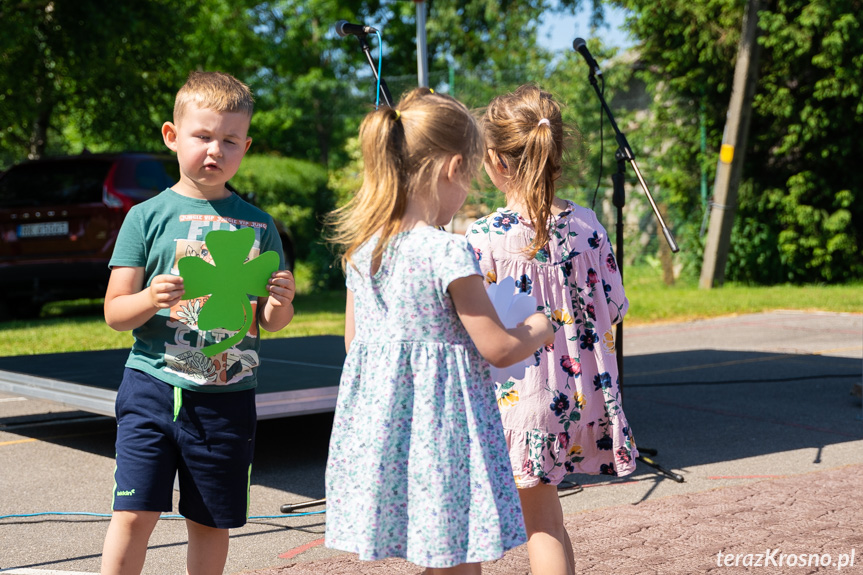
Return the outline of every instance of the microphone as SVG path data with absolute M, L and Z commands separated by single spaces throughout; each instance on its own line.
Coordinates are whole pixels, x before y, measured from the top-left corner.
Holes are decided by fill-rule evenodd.
M 349 23 L 344 20 L 340 20 L 334 25 L 335 30 L 339 36 L 344 37 L 348 35 L 354 35 L 360 37 L 362 37 L 368 34 L 377 32 L 377 30 L 373 27 Z
M 584 58 L 591 70 L 590 75 L 600 75 L 603 73 L 590 53 L 586 45 L 586 41 L 580 37 L 573 40 L 573 49 L 581 54 Z

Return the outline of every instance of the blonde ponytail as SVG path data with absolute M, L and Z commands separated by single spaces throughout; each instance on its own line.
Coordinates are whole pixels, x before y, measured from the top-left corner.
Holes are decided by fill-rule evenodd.
M 509 168 L 509 185 L 520 197 L 527 209 L 527 218 L 533 223 L 536 234 L 527 251 L 531 259 L 541 249 L 546 246 L 551 236 L 551 211 L 555 193 L 555 183 L 562 173 L 562 163 L 564 131 L 560 107 L 550 94 L 533 85 L 523 85 L 514 92 L 495 97 L 487 108 L 483 120 L 487 147 L 492 149 L 503 158 Z
M 379 237 L 372 256 L 375 261 L 380 258 L 390 241 L 400 230 L 401 221 L 411 195 L 421 193 L 436 194 L 437 178 L 447 159 L 456 154 L 462 154 L 465 173 L 473 175 L 479 167 L 483 152 L 483 140 L 478 124 L 465 106 L 450 96 L 435 93 L 426 88 L 418 88 L 406 93 L 394 108 L 382 107 L 369 113 L 361 123 L 359 135 L 364 166 L 362 183 L 355 197 L 346 204 L 328 215 L 329 239 L 341 249 L 343 266 L 352 264 L 352 257 L 360 247 L 375 236 Z

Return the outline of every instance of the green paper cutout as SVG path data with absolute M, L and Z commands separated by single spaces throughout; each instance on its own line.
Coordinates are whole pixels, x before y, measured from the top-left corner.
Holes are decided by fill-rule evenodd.
M 268 296 L 267 285 L 270 277 L 279 267 L 280 258 L 276 251 L 268 251 L 251 260 L 245 262 L 255 241 L 255 233 L 253 228 L 242 228 L 234 231 L 220 230 L 210 231 L 204 239 L 213 260 L 213 265 L 196 256 L 183 257 L 177 263 L 180 275 L 183 279 L 186 299 L 193 299 L 210 295 L 198 316 L 198 328 L 205 331 L 221 328 L 239 332 L 219 342 L 201 349 L 205 356 L 211 357 L 224 351 L 243 339 L 248 332 L 252 321 L 252 308 L 247 294 L 262 297 Z

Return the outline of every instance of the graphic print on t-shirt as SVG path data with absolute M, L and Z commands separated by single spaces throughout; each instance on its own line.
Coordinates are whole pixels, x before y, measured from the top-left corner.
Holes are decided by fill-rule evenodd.
M 201 348 L 229 337 L 236 332 L 224 329 L 201 331 L 197 328 L 198 316 L 209 295 L 195 299 L 182 300 L 170 310 L 170 319 L 165 323 L 174 333 L 174 342 L 166 341 L 165 354 L 165 370 L 199 385 L 227 385 L 252 375 L 252 368 L 259 366 L 259 357 L 248 340 L 259 336 L 256 316 L 257 298 L 251 298 L 253 316 L 248 334 L 239 344 L 211 358 L 201 353 Z M 188 237 L 176 239 L 174 262 L 171 273 L 179 275 L 177 263 L 181 258 L 189 256 L 199 257 L 212 264 L 213 260 L 204 241 L 207 232 L 218 230 L 232 231 L 247 226 L 255 229 L 256 240 L 246 260 L 257 258 L 260 253 L 261 236 L 267 223 L 240 220 L 214 215 L 185 214 L 179 217 L 181 222 L 189 222 Z

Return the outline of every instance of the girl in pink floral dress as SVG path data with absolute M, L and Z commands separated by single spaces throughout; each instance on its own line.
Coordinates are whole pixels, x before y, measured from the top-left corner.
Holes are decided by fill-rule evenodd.
M 535 297 L 539 308 L 550 318 L 555 330 L 555 344 L 536 353 L 534 366 L 527 368 L 524 378 L 498 384 L 498 401 L 525 520 L 532 574 L 574 574 L 572 547 L 565 530 L 556 486 L 570 473 L 625 475 L 634 471 L 638 454 L 621 405 L 612 325 L 621 321 L 629 306 L 607 234 L 593 211 L 555 196 L 555 180 L 560 176 L 563 147 L 563 125 L 559 106 L 549 94 L 534 86 L 523 86 L 514 92 L 493 99 L 483 117 L 487 149 L 485 168 L 495 186 L 506 196 L 506 206 L 475 222 L 466 232 L 488 284 L 510 275 L 520 290 Z

